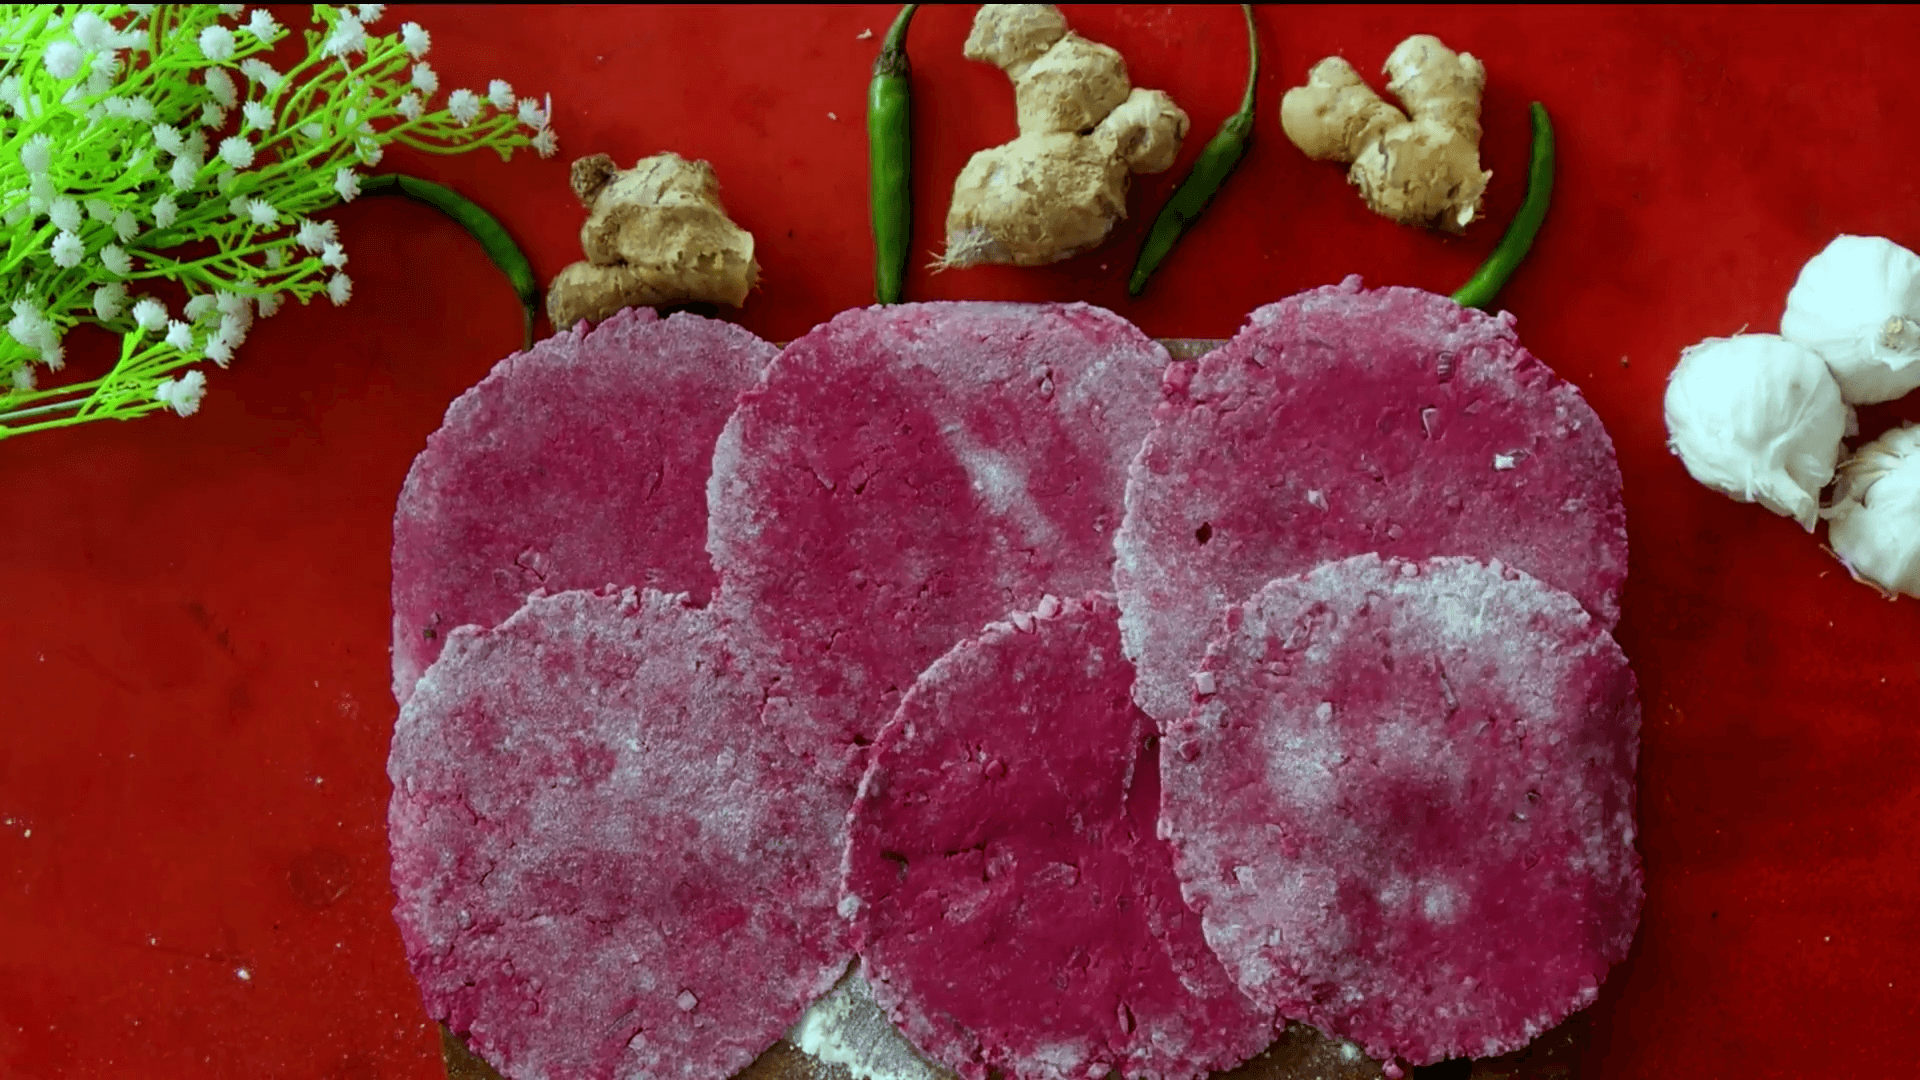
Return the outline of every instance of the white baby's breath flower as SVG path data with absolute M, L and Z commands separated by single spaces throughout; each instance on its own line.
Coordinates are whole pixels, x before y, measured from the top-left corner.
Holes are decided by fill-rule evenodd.
M 295 242 L 307 251 L 318 253 L 329 243 L 337 241 L 337 224 L 331 220 L 321 221 L 310 219 L 302 219 L 295 237 Z
M 79 230 L 82 220 L 81 208 L 74 200 L 67 198 L 58 198 L 52 204 L 49 211 L 49 217 L 57 228 L 71 232 Z
M 253 225 L 257 227 L 270 227 L 278 221 L 278 213 L 275 207 L 269 202 L 263 199 L 255 197 L 248 200 L 247 205 L 247 211 Z
M 8 208 L 0 218 L 8 228 L 16 226 L 26 219 L 30 212 L 30 206 L 17 203 Z
M 132 260 L 126 251 L 114 244 L 107 244 L 101 248 L 99 255 L 102 263 L 109 272 L 117 276 L 124 277 L 132 272 Z
M 123 209 L 119 211 L 111 223 L 116 235 L 123 243 L 131 241 L 141 231 L 137 220 L 131 211 Z
M 182 417 L 189 416 L 196 412 L 205 394 L 205 377 L 198 369 L 190 369 L 174 380 L 161 380 L 154 392 L 154 397 Z
M 217 102 L 209 101 L 202 105 L 200 125 L 204 128 L 216 130 L 224 126 L 227 120 L 228 110 Z
M 11 379 L 14 390 L 22 392 L 33 390 L 35 386 L 35 373 L 30 364 L 22 363 L 13 368 Z
M 149 42 L 149 33 L 147 29 L 143 28 L 124 29 L 115 34 L 113 42 L 114 47 L 135 50 L 145 50 Z
M 336 242 L 327 244 L 323 250 L 321 257 L 323 263 L 330 268 L 341 269 L 347 264 L 348 257 L 342 245 Z
M 117 97 L 109 97 L 93 106 L 88 115 L 95 120 L 103 117 L 117 119 L 126 119 L 130 114 L 130 103 L 128 99 Z
M 515 104 L 513 87 L 504 80 L 495 79 L 490 81 L 488 87 L 488 100 L 497 110 L 506 111 L 512 109 Z
M 68 87 L 61 95 L 60 104 L 64 106 L 74 106 L 86 93 L 80 85 L 76 84 Z
M 223 68 L 207 68 L 204 74 L 205 83 L 217 102 L 224 108 L 230 109 L 236 104 L 238 97 L 237 88 L 231 77 Z
M 278 270 L 284 265 L 285 257 L 285 249 L 281 247 L 272 247 L 263 253 L 263 262 L 270 269 Z
M 231 136 L 222 140 L 219 150 L 219 157 L 234 169 L 243 169 L 252 165 L 255 157 L 254 147 L 243 136 Z
M 223 16 L 227 18 L 238 18 L 245 10 L 245 4 L 222 4 L 217 6 Z
M 222 316 L 216 340 L 230 348 L 236 348 L 245 341 L 250 326 L 250 320 L 242 320 L 231 315 Z
M 251 322 L 251 308 L 248 296 L 218 289 L 214 294 L 216 306 L 224 316 L 231 316 Z
M 184 153 L 185 145 L 181 132 L 176 128 L 167 124 L 157 124 L 152 127 L 152 134 L 157 145 L 168 154 L 178 155 Z
M 200 164 L 190 157 L 182 156 L 176 159 L 169 171 L 169 177 L 176 190 L 183 192 L 193 191 L 196 182 Z
M 72 41 L 61 39 L 48 45 L 43 56 L 43 61 L 48 72 L 57 80 L 65 80 L 71 78 L 79 72 L 83 61 L 83 54 L 79 45 Z
M 264 318 L 270 317 L 277 313 L 282 303 L 282 298 L 278 292 L 258 296 L 255 301 L 258 309 L 259 317 Z
M 79 265 L 85 254 L 85 246 L 78 236 L 72 232 L 63 230 L 57 234 L 49 247 L 54 264 L 62 268 L 72 268 Z
M 222 171 L 216 178 L 216 186 L 223 193 L 229 191 L 234 185 L 239 175 L 236 170 L 229 168 Z
M 94 313 L 102 322 L 117 319 L 124 310 L 127 293 L 125 283 L 113 282 L 98 287 L 94 290 L 92 301 Z
M 373 139 L 364 139 L 359 143 L 358 150 L 362 164 L 369 168 L 378 166 L 384 156 L 384 152 L 378 141 Z
M 242 107 L 243 117 L 246 124 L 252 128 L 264 131 L 270 130 L 273 126 L 273 114 L 271 108 L 263 102 L 257 101 L 249 101 Z
M 152 205 L 152 217 L 157 226 L 164 229 L 170 227 L 177 218 L 178 210 L 177 205 L 171 195 L 163 194 Z
M 233 347 L 223 340 L 216 338 L 208 342 L 204 350 L 205 356 L 224 369 L 229 366 L 233 357 Z
M 345 202 L 352 202 L 360 193 L 360 184 L 358 175 L 350 168 L 341 167 L 336 170 L 334 189 Z
M 386 5 L 378 3 L 357 5 L 358 17 L 364 23 L 369 24 L 377 22 L 383 17 Z
M 112 33 L 112 29 L 109 23 L 93 12 L 84 10 L 75 15 L 71 27 L 73 35 L 85 49 L 97 51 L 109 44 Z
M 117 55 L 111 52 L 104 52 L 96 55 L 92 61 L 86 87 L 86 95 L 97 97 L 106 93 L 112 88 L 119 73 L 119 63 Z M 112 104 L 125 106 L 117 99 L 113 99 Z M 102 107 L 109 103 L 103 102 Z
M 95 198 L 86 200 L 85 207 L 88 216 L 95 221 L 105 224 L 111 224 L 116 213 L 112 204 L 102 199 Z
M 137 95 L 127 99 L 127 114 L 130 119 L 143 123 L 150 123 L 156 117 L 156 110 L 152 101 L 143 95 Z
M 235 41 L 232 31 L 225 27 L 215 24 L 204 28 L 198 36 L 197 43 L 201 54 L 209 60 L 217 63 L 226 61 L 232 57 L 235 46 Z
M 229 215 L 237 219 L 246 217 L 248 212 L 247 205 L 248 200 L 246 196 L 235 196 L 229 199 L 227 206 Z
M 530 145 L 541 158 L 552 158 L 558 149 L 557 135 L 549 128 L 542 128 L 530 139 Z
M 153 332 L 162 329 L 168 321 L 166 308 L 162 302 L 150 297 L 139 300 L 135 305 L 132 312 L 135 323 L 143 330 Z
M 206 315 L 214 311 L 218 305 L 216 299 L 212 294 L 202 293 L 190 298 L 183 308 L 183 312 L 189 322 L 196 322 Z
M 283 74 L 264 61 L 256 57 L 242 62 L 241 68 L 244 74 L 270 93 L 278 90 L 286 78 Z
M 327 291 L 330 301 L 337 306 L 342 306 L 350 300 L 352 289 L 351 279 L 344 273 L 335 273 L 328 282 Z
M 209 147 L 207 135 L 203 130 L 193 129 L 186 134 L 184 154 L 193 159 L 197 167 L 206 163 Z
M 364 51 L 366 44 L 366 35 L 362 22 L 351 15 L 342 13 L 334 25 L 331 33 L 323 44 L 323 50 L 327 55 L 343 59 L 350 55 Z
M 300 127 L 300 132 L 305 138 L 315 141 L 322 139 L 325 134 L 325 129 L 319 122 L 311 122 Z
M 463 126 L 469 125 L 478 115 L 481 107 L 480 100 L 471 90 L 460 88 L 454 90 L 449 96 L 447 106 L 450 115 Z
M 517 116 L 520 122 L 529 128 L 537 131 L 547 126 L 549 119 L 548 113 L 541 108 L 541 103 L 530 98 L 519 100 L 517 108 Z
M 37 345 L 41 360 L 53 371 L 60 371 L 64 366 L 64 349 L 58 334 L 49 326 L 44 331 Z
M 21 145 L 20 156 L 22 164 L 30 175 L 44 175 L 51 166 L 51 136 L 43 132 L 30 137 Z
M 414 64 L 411 70 L 410 81 L 412 86 L 429 97 L 437 91 L 439 85 L 438 76 L 429 64 L 423 62 Z
M 281 30 L 271 13 L 266 8 L 257 8 L 252 11 L 245 29 L 261 43 L 269 43 Z
M 429 32 L 415 22 L 402 23 L 401 32 L 402 43 L 411 57 L 416 60 L 426 55 L 430 48 L 431 40 Z
M 401 115 L 408 121 L 416 120 L 423 114 L 423 102 L 419 95 L 410 91 L 398 99 L 397 108 Z
M 169 320 L 165 337 L 168 344 L 182 351 L 190 351 L 193 346 L 193 337 L 191 325 L 186 322 L 178 320 Z

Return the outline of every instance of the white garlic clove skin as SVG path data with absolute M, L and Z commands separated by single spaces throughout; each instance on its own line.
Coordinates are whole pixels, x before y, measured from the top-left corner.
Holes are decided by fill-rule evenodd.
M 1839 500 L 1830 512 L 1829 542 L 1834 551 L 1857 579 L 1864 580 L 1885 592 L 1920 597 L 1920 425 L 1909 425 L 1891 431 L 1862 448 L 1840 468 Z
M 1827 362 L 1848 404 L 1863 404 L 1894 400 L 1920 387 L 1920 256 L 1886 238 L 1842 235 L 1806 263 L 1789 295 L 1781 323 L 1781 336 L 1814 349 Z
M 1819 493 L 1832 479 L 1851 414 L 1826 363 L 1810 349 L 1772 334 L 1748 334 L 1706 340 L 1683 351 L 1664 396 L 1670 447 L 1697 481 L 1743 502 L 1755 502 L 1812 530 L 1819 515 Z

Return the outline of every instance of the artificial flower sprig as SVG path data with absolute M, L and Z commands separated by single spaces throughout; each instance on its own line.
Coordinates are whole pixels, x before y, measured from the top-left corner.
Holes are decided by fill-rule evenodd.
M 231 5 L 0 5 L 0 215 L 6 243 L 0 258 L 0 300 L 12 308 L 0 346 L 0 437 L 94 420 L 128 419 L 166 408 L 187 416 L 197 409 L 206 387 L 202 360 L 226 368 L 256 317 L 271 316 L 288 298 L 346 304 L 353 290 L 336 225 L 311 215 L 359 195 L 360 170 L 375 167 L 393 142 L 436 154 L 491 148 L 504 159 L 523 146 L 549 157 L 557 148 L 548 104 L 516 96 L 505 81 L 440 95 L 427 30 L 409 21 L 390 36 L 371 32 L 385 5 L 316 6 L 304 58 L 280 72 L 267 59 L 287 33 L 266 9 Z M 42 373 L 63 369 L 65 332 L 83 322 L 121 334 L 120 360 L 104 377 L 42 388 Z M 177 313 L 140 287 L 156 280 L 177 282 L 189 297 Z

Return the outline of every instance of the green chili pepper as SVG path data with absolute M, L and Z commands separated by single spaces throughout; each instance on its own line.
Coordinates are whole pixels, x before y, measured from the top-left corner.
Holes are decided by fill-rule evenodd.
M 1148 280 L 1181 237 L 1201 215 L 1244 156 L 1255 128 L 1255 97 L 1259 63 L 1259 51 L 1252 5 L 1242 4 L 1249 38 L 1250 66 L 1241 110 L 1229 117 L 1205 147 L 1196 162 L 1154 222 L 1143 243 L 1128 286 L 1129 295 L 1138 296 L 1144 289 Z
M 366 194 L 397 193 L 439 209 L 479 242 L 490 260 L 504 272 L 523 305 L 524 313 L 524 348 L 531 348 L 541 303 L 541 290 L 528 260 L 502 224 L 487 211 L 448 187 L 418 178 L 399 174 L 382 174 L 363 179 L 359 189 Z
M 875 297 L 882 304 L 898 303 L 901 299 L 909 254 L 912 217 L 911 182 L 910 67 L 905 45 L 909 23 L 919 4 L 907 4 L 902 8 L 883 41 L 873 67 L 869 90 L 867 123 L 869 139 L 872 227 L 875 253 Z
M 1515 218 L 1492 253 L 1468 282 L 1452 295 L 1452 300 L 1464 307 L 1487 308 L 1528 253 L 1540 229 L 1550 204 L 1555 170 L 1555 137 L 1547 112 L 1541 103 L 1533 102 L 1531 108 L 1533 138 L 1527 195 Z

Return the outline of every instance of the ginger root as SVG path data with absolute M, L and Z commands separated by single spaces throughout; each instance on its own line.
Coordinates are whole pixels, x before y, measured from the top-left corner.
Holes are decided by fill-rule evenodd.
M 1312 159 L 1351 163 L 1349 177 L 1371 209 L 1396 221 L 1458 232 L 1477 217 L 1491 173 L 1480 170 L 1479 155 L 1481 97 L 1486 77 L 1484 66 L 1470 54 L 1453 52 L 1434 36 L 1416 34 L 1402 42 L 1387 59 L 1388 90 L 1407 108 L 1405 113 L 1379 98 L 1344 58 L 1327 57 L 1311 68 L 1306 85 L 1288 90 L 1281 105 L 1281 123 L 1289 138 Z
M 976 152 L 957 179 L 947 221 L 947 250 L 937 266 L 945 268 L 994 263 L 1033 267 L 1065 259 L 1101 244 L 1125 214 L 1130 174 L 1161 172 L 1172 165 L 1190 122 L 1165 92 L 1130 87 L 1124 58 L 1115 50 L 1072 33 L 1058 8 L 1051 5 L 989 5 L 981 6 L 962 54 L 1001 68 L 1013 82 L 1020 135 L 1008 144 Z
M 752 236 L 729 220 L 719 201 L 717 176 L 706 161 L 689 161 L 669 152 L 649 157 L 624 172 L 604 153 L 574 161 L 570 186 L 590 214 L 580 233 L 585 260 L 565 267 L 552 279 L 547 298 L 548 315 L 556 329 L 568 329 L 581 320 L 599 321 L 624 308 L 706 301 L 739 307 L 759 278 Z

